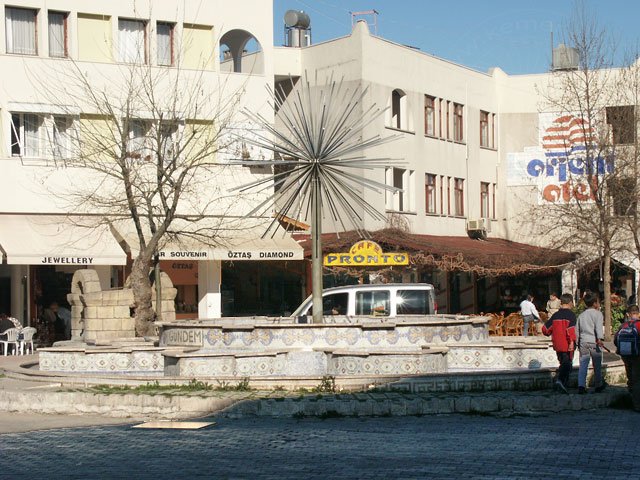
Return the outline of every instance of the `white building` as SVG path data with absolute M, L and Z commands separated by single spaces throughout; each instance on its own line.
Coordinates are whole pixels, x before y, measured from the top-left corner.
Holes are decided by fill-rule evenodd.
M 273 82 L 272 2 L 245 0 L 239 5 L 215 0 L 206 2 L 148 1 L 19 0 L 0 4 L 0 69 L 4 73 L 0 93 L 0 168 L 4 185 L 0 203 L 0 245 L 3 260 L 0 270 L 0 308 L 29 323 L 50 301 L 65 302 L 71 274 L 78 268 L 95 267 L 104 289 L 123 286 L 128 254 L 136 255 L 136 238 L 131 241 L 130 228 L 115 226 L 115 237 L 106 225 L 89 231 L 77 225 L 100 217 L 101 211 L 91 211 L 72 203 L 74 189 L 92 186 L 92 175 L 66 166 L 87 133 L 104 127 L 104 115 L 81 93 L 78 83 L 85 78 L 95 92 L 105 92 L 117 99 L 137 71 L 158 80 L 157 95 L 177 77 L 198 88 L 197 108 L 184 113 L 169 135 L 209 128 L 217 106 L 237 97 L 230 125 L 245 128 L 240 111 L 244 107 L 273 119 L 273 113 L 264 98 L 265 88 Z M 194 193 L 180 204 L 179 213 L 204 215 L 219 223 L 221 216 L 234 220 L 233 233 L 222 233 L 219 249 L 206 245 L 164 245 L 159 255 L 168 261 L 160 262 L 178 287 L 178 317 L 218 317 L 234 303 L 234 287 L 241 289 L 245 302 L 236 301 L 236 310 L 257 313 L 273 305 L 263 305 L 266 301 L 285 303 L 285 283 L 297 283 L 300 275 L 288 272 L 286 262 L 274 261 L 268 269 L 255 260 L 243 265 L 244 260 L 259 258 L 261 253 L 280 252 L 285 259 L 301 259 L 301 250 L 291 238 L 258 239 L 260 219 L 243 220 L 253 199 L 233 197 L 229 189 L 264 176 L 269 171 L 230 166 L 201 170 L 191 184 Z M 153 113 L 142 111 L 126 132 L 132 145 L 143 145 L 156 118 Z M 224 284 L 223 260 L 235 284 Z M 261 278 L 272 278 L 270 290 L 260 285 Z M 295 304 L 301 296 L 299 284 L 297 294 L 287 302 Z M 224 165 L 225 154 L 214 160 Z M 285 272 L 274 282 L 280 269 Z M 176 98 L 190 93 L 180 91 Z
M 554 265 L 549 258 L 537 258 L 550 254 L 533 246 L 553 247 L 551 239 L 533 235 L 531 225 L 545 220 L 532 217 L 532 206 L 549 201 L 562 189 L 560 169 L 547 166 L 545 152 L 558 148 L 546 139 L 559 129 L 568 128 L 548 104 L 545 94 L 554 78 L 552 73 L 510 76 L 498 68 L 480 72 L 373 35 L 364 21 L 358 21 L 350 35 L 303 48 L 278 48 L 274 50 L 276 81 L 291 75 L 295 78 L 314 71 L 327 78 L 332 73 L 352 86 L 357 85 L 368 89 L 365 103 L 388 106 L 387 117 L 371 124 L 362 132 L 362 137 L 397 135 L 400 139 L 365 152 L 370 157 L 402 158 L 404 164 L 362 173 L 370 178 L 403 189 L 397 194 L 365 192 L 369 202 L 387 214 L 387 225 L 404 225 L 408 232 L 423 236 L 432 249 L 424 251 L 451 255 L 451 249 L 474 250 L 491 261 L 481 262 L 480 268 L 496 262 L 500 255 L 514 255 L 534 266 Z M 541 303 L 550 291 L 576 291 L 576 272 L 569 266 L 551 268 L 556 272 L 539 282 L 511 273 L 509 281 L 498 281 L 494 275 L 478 277 L 440 271 L 421 278 L 439 286 L 438 304 L 446 311 L 471 311 L 501 307 L 499 297 L 513 297 L 528 289 L 538 290 Z M 364 228 L 373 231 L 386 227 L 384 223 L 365 214 Z M 631 292 L 635 289 L 632 272 L 621 276 L 622 287 Z M 528 172 L 529 163 L 538 156 L 540 165 L 529 167 L 540 171 Z M 465 241 L 466 235 L 487 240 Z M 417 280 L 416 276 L 405 274 L 403 280 Z M 336 228 L 326 221 L 324 231 Z M 586 245 L 584 253 L 593 254 Z M 531 245 L 527 259 L 526 245 Z
M 115 233 L 103 229 L 88 236 L 68 216 L 98 214 L 71 208 L 59 199 L 71 183 L 88 183 L 65 165 L 64 153 L 76 133 L 96 119 L 89 106 L 73 96 L 77 91 L 63 80 L 77 71 L 85 75 L 97 89 L 117 90 L 127 83 L 126 73 L 138 63 L 153 74 L 180 75 L 202 82 L 205 98 L 201 114 L 180 120 L 180 130 L 208 120 L 221 92 L 230 95 L 242 92 L 236 111 L 243 107 L 278 122 L 265 93 L 266 87 L 303 76 L 304 71 L 343 77 L 347 83 L 370 88 L 364 101 L 390 107 L 386 117 L 368 126 L 362 136 L 397 135 L 398 140 L 365 153 L 369 156 L 401 158 L 404 164 L 365 173 L 374 179 L 403 189 L 396 195 L 366 193 L 369 202 L 388 215 L 389 222 L 421 236 L 439 252 L 463 251 L 485 257 L 483 267 L 504 257 L 524 258 L 545 240 L 524 235 L 521 220 L 540 193 L 536 181 L 526 180 L 525 153 L 543 147 L 543 127 L 555 119 L 539 113 L 543 105 L 539 90 L 550 82 L 550 74 L 509 76 L 497 67 L 486 74 L 372 35 L 364 22 L 358 22 L 350 35 L 316 45 L 300 47 L 273 47 L 273 2 L 262 0 L 187 2 L 152 0 L 147 2 L 80 0 L 18 0 L 0 5 L 4 18 L 0 25 L 0 68 L 5 73 L 0 90 L 0 167 L 4 181 L 0 205 L 0 308 L 29 321 L 48 300 L 60 299 L 70 272 L 91 265 L 98 270 L 104 288 L 122 286 L 128 255 L 137 251 L 126 226 Z M 301 250 L 289 239 L 257 240 L 257 231 L 242 225 L 220 250 L 201 245 L 182 246 L 166 245 L 162 253 L 172 260 L 162 264 L 177 286 L 182 317 L 217 317 L 226 313 L 264 313 L 292 309 L 304 292 L 306 274 L 300 262 L 253 262 L 259 252 L 283 251 L 289 260 L 302 258 Z M 490 275 L 478 280 L 473 271 L 463 274 L 435 270 L 427 276 L 407 273 L 404 279 L 433 281 L 440 293 L 438 301 L 443 311 L 464 312 L 497 306 L 507 287 Z M 227 166 L 223 174 L 197 179 L 203 186 L 197 195 L 213 195 L 208 186 L 219 193 L 269 174 L 267 170 Z M 241 220 L 254 199 L 226 195 L 207 215 Z M 365 228 L 372 231 L 386 227 L 384 223 L 365 215 Z M 564 272 L 562 289 L 575 288 L 573 273 Z M 559 269 L 545 287 L 561 289 Z M 513 295 L 530 286 L 520 281 L 513 286 Z M 240 115 L 233 121 L 240 130 L 247 126 Z M 299 32 L 293 43 L 305 45 L 304 32 Z M 134 143 L 142 133 L 134 127 L 129 136 Z M 60 285 L 60 291 L 43 291 L 48 285 Z M 468 233 L 480 238 L 487 234 L 488 241 L 470 240 Z M 140 125 L 149 120 L 146 112 L 140 112 Z M 250 149 L 246 154 L 259 159 L 261 153 Z

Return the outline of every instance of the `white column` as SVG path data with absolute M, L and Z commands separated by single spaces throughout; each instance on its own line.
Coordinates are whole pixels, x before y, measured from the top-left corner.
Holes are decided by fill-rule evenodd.
M 198 315 L 200 319 L 213 318 L 222 318 L 221 287 L 221 261 L 204 260 L 199 262 L 198 267 L 198 291 L 199 295 L 198 310 Z
M 576 292 L 577 286 L 577 272 L 573 267 L 568 267 L 563 269 L 561 275 L 561 290 L 560 294 L 569 293 L 574 296 Z
M 11 265 L 11 283 L 10 287 L 11 293 L 11 311 L 9 313 L 20 320 L 24 326 L 29 325 L 31 323 L 28 310 L 26 313 L 27 318 L 25 318 L 25 305 L 26 299 L 24 294 L 25 290 L 25 282 L 27 282 L 27 278 L 28 266 L 20 265 Z

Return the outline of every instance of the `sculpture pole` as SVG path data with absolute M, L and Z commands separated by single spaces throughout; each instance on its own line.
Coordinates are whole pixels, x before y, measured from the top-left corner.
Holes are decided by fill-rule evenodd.
M 323 261 L 321 235 L 322 231 L 321 220 L 321 184 L 316 170 L 311 182 L 312 193 L 311 214 L 312 218 L 311 229 L 312 253 L 312 296 L 313 308 L 312 312 L 313 318 L 313 323 L 323 323 L 323 304 L 322 300 L 323 282 Z

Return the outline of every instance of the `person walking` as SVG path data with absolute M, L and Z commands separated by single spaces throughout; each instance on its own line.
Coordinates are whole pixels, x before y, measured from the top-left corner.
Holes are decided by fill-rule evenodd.
M 603 380 L 602 371 L 602 351 L 604 334 L 604 329 L 603 325 L 604 319 L 600 310 L 600 306 L 598 294 L 594 292 L 586 292 L 583 298 L 586 308 L 578 317 L 576 325 L 576 334 L 579 352 L 578 394 L 583 394 L 587 393 L 586 380 L 589 364 L 593 361 L 593 365 L 595 380 L 595 391 L 598 393 L 603 391 L 609 385 Z
M 567 387 L 572 370 L 576 339 L 576 334 L 575 330 L 576 322 L 576 317 L 572 310 L 573 304 L 573 299 L 571 294 L 562 294 L 560 298 L 560 307 L 542 327 L 542 333 L 546 336 L 551 336 L 553 347 L 556 352 L 559 363 L 559 367 L 557 371 L 555 384 L 554 388 L 564 393 L 568 393 Z
M 540 317 L 538 311 L 533 303 L 534 297 L 531 295 L 527 295 L 524 300 L 520 304 L 520 308 L 523 319 L 523 336 L 528 336 L 528 331 L 530 321 L 539 321 Z
M 637 305 L 631 305 L 627 311 L 629 318 L 620 327 L 614 337 L 614 343 L 617 348 L 616 352 L 620 355 L 624 363 L 627 379 L 627 386 L 632 398 L 633 409 L 640 412 L 640 330 L 640 310 Z

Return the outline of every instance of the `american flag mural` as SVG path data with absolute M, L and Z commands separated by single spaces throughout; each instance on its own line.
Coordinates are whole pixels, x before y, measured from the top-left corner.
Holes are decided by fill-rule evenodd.
M 584 152 L 586 148 L 585 145 L 592 140 L 593 131 L 587 122 L 580 118 L 570 115 L 564 115 L 554 119 L 552 123 L 548 128 L 544 129 L 544 134 L 542 138 L 542 147 L 545 151 L 545 156 L 549 158 L 556 157 L 569 157 L 574 154 Z

